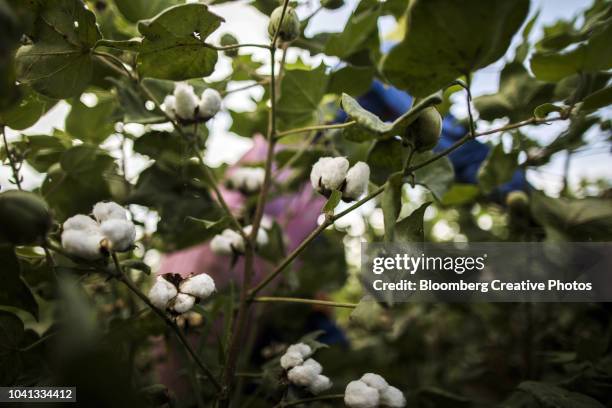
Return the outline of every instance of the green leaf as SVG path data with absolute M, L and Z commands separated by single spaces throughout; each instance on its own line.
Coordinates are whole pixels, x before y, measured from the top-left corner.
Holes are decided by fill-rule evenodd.
M 543 119 L 547 117 L 549 113 L 556 112 L 562 112 L 563 110 L 564 109 L 551 103 L 544 103 L 544 104 L 537 106 L 534 110 L 534 116 L 539 119 Z
M 121 266 L 127 269 L 139 270 L 140 271 L 148 275 L 152 274 L 151 273 L 151 267 L 147 265 L 144 261 L 137 259 L 126 259 L 128 260 L 121 261 Z
M 432 202 L 427 202 L 423 204 L 409 215 L 396 223 L 395 228 L 394 242 L 405 244 L 417 242 L 424 242 L 424 234 L 423 219 L 425 211 Z
M 441 201 L 442 205 L 451 207 L 456 206 L 460 206 L 474 201 L 478 197 L 480 190 L 477 186 L 470 184 L 454 184 L 444 195 Z
M 403 174 L 399 171 L 389 178 L 381 197 L 381 206 L 383 213 L 385 236 L 385 241 L 393 243 L 396 223 L 401 210 L 402 200 Z
M 325 73 L 325 67 L 322 63 L 320 66 L 311 70 L 295 69 L 289 69 L 285 71 L 280 91 L 280 97 L 277 103 L 277 111 L 279 122 L 278 126 L 280 130 L 286 130 L 307 125 L 313 122 L 315 114 L 326 91 L 329 77 Z
M 379 140 L 374 143 L 368 153 L 366 161 L 370 168 L 372 182 L 381 185 L 393 174 L 403 170 L 408 153 L 407 148 L 406 149 L 398 139 L 388 139 L 386 140 Z
M 22 340 L 24 336 L 24 326 L 21 320 L 15 315 L 6 311 L 0 311 L 0 368 L 0 383 L 4 386 L 12 385 L 21 373 L 21 359 L 20 355 L 17 351 L 21 346 Z
M 82 2 L 78 0 L 49 0 L 43 2 L 34 27 L 33 44 L 24 45 L 18 51 L 16 57 L 17 78 L 21 83 L 29 85 L 39 93 L 54 98 L 65 98 L 81 93 L 87 86 L 91 80 L 93 68 L 91 50 L 100 37 L 100 33 L 95 23 L 95 17 L 93 13 L 84 7 Z
M 346 93 L 350 95 L 358 96 L 363 94 L 369 90 L 375 71 L 373 67 L 363 67 L 348 65 L 331 73 L 328 93 L 341 94 Z
M 129 21 L 133 23 L 153 17 L 167 8 L 183 2 L 176 0 L 114 0 L 115 4 L 123 16 Z
M 323 214 L 332 213 L 332 215 L 334 210 L 341 200 L 342 194 L 341 192 L 337 190 L 333 190 L 330 196 L 324 206 L 322 210 Z
M 531 117 L 533 111 L 537 106 L 552 100 L 555 88 L 554 84 L 542 82 L 529 75 L 523 64 L 516 62 L 511 62 L 505 66 L 501 73 L 498 93 L 485 95 L 480 96 L 474 99 L 474 104 L 482 119 L 490 121 L 498 118 L 507 117 L 514 122 L 526 119 Z
M 146 100 L 141 94 L 132 81 L 125 78 L 116 79 L 114 78 L 108 78 L 109 81 L 114 84 L 119 104 L 118 108 L 123 112 L 123 121 L 126 123 L 131 123 L 150 124 L 167 122 L 168 121 L 165 115 L 157 109 L 149 110 L 146 107 Z
M 424 186 L 429 189 L 437 200 L 441 200 L 444 195 L 452 186 L 454 179 L 454 170 L 451 162 L 447 157 L 443 157 L 417 170 L 414 173 L 416 183 Z M 434 152 L 428 151 L 416 155 L 413 159 L 413 163 L 418 163 L 423 162 L 434 156 Z
M 363 1 L 357 9 L 352 15 L 344 28 L 341 32 L 330 35 L 325 48 L 325 54 L 336 56 L 340 58 L 346 58 L 365 48 L 372 37 L 378 35 L 377 23 L 381 8 L 376 2 Z
M 612 68 L 612 53 L 609 52 L 609 45 L 612 41 L 612 24 L 604 24 L 604 28 L 596 31 L 586 43 L 582 43 L 570 51 L 558 53 L 548 52 L 538 52 L 533 55 L 530 61 L 531 69 L 537 78 L 546 81 L 558 81 L 568 76 L 578 73 L 591 73 L 606 70 Z
M 416 105 L 396 119 L 394 122 L 390 123 L 383 122 L 378 116 L 365 109 L 353 98 L 347 94 L 342 94 L 341 103 L 342 108 L 352 120 L 356 121 L 356 125 L 348 128 L 344 132 L 346 137 L 350 140 L 359 142 L 371 139 L 386 139 L 395 135 L 403 136 L 408 128 L 419 116 L 423 111 L 426 108 L 442 102 L 441 94 L 437 93 L 423 99 Z
M 589 95 L 584 99 L 580 108 L 581 111 L 592 111 L 608 106 L 612 103 L 612 87 L 609 86 L 603 89 L 597 91 Z
M 65 126 L 67 132 L 72 136 L 85 142 L 89 142 L 95 144 L 99 144 L 109 137 L 115 130 L 114 125 L 116 117 L 115 112 L 117 106 L 116 99 L 113 95 L 97 93 L 98 100 L 96 105 L 92 107 L 87 106 L 77 99 L 72 101 L 72 107 L 66 119 Z
M 596 400 L 586 395 L 574 392 L 552 385 L 541 382 L 529 381 L 520 383 L 517 390 L 530 394 L 540 404 L 545 407 L 564 408 L 604 408 L 605 406 Z
M 2 271 L 0 275 L 2 278 L 2 285 L 0 289 L 0 306 L 6 306 L 18 308 L 28 312 L 38 320 L 39 313 L 38 305 L 28 286 L 24 283 L 20 276 L 21 269 L 19 263 L 12 246 L 0 244 L 0 263 L 2 266 Z
M 612 200 L 603 198 L 567 199 L 561 199 L 551 198 L 537 192 L 531 195 L 531 210 L 534 217 L 545 229 L 550 240 L 558 239 L 582 242 L 591 241 L 609 241 L 612 237 Z
M 48 111 L 57 103 L 57 100 L 51 99 L 44 96 L 33 91 L 28 86 L 19 86 L 18 89 L 22 96 L 15 105 L 8 109 L 0 112 L 0 123 L 9 127 L 15 130 L 22 130 L 32 126 Z
M 60 158 L 70 144 L 70 141 L 63 140 L 58 136 L 33 135 L 29 136 L 24 136 L 24 140 L 14 143 L 20 151 L 26 152 L 26 162 L 39 172 L 44 173 L 54 164 L 59 162 Z
M 144 76 L 178 81 L 192 78 L 209 76 L 213 71 L 219 55 L 217 51 L 206 46 L 204 42 L 207 37 L 220 26 L 224 19 L 209 11 L 206 5 L 199 3 L 190 3 L 171 7 L 150 20 L 141 21 L 138 25 L 138 29 L 144 37 L 137 59 L 137 69 Z
M 527 15 L 529 7 L 529 0 L 494 0 L 487 2 L 486 7 L 478 0 L 468 0 L 460 2 L 452 0 L 416 0 L 410 3 L 406 22 L 406 35 L 402 42 L 392 49 L 383 62 L 382 72 L 392 84 L 401 89 L 405 89 L 415 96 L 424 96 L 444 87 L 458 77 L 465 75 L 494 62 L 504 55 L 514 34 L 519 28 Z
M 207 231 L 212 234 L 217 234 L 219 233 L 231 225 L 231 219 L 228 215 L 217 220 L 211 221 L 212 220 L 201 219 L 194 217 L 186 217 L 189 221 L 198 223 L 205 227 Z
M 516 151 L 509 153 L 504 152 L 502 143 L 498 143 L 490 152 L 488 156 L 481 166 L 478 172 L 478 181 L 484 193 L 488 194 L 489 193 L 502 184 L 510 180 L 518 165 L 518 152 Z
M 360 301 L 355 309 L 351 313 L 349 318 L 352 325 L 371 331 L 387 331 L 392 329 L 393 325 L 393 320 L 388 311 L 370 296 L 365 296 Z

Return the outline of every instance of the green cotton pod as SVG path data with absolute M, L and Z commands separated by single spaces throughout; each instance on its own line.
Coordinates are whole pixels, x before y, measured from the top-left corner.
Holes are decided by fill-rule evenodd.
M 442 119 L 436 108 L 432 107 L 429 107 L 424 109 L 422 113 L 418 117 L 409 127 L 406 132 L 407 139 L 414 144 L 416 151 L 419 152 L 427 151 L 433 149 L 439 141 L 442 129 Z
M 327 9 L 337 9 L 341 7 L 345 4 L 344 0 L 324 0 L 321 2 L 321 6 Z
M 40 243 L 48 233 L 52 225 L 52 219 L 47 203 L 39 196 L 33 193 L 14 190 L 0 193 L 0 242 L 9 242 L 15 245 L 24 245 Z
M 238 41 L 235 36 L 229 33 L 226 33 L 221 36 L 220 42 L 221 46 L 230 46 L 237 45 Z M 229 49 L 231 50 L 226 50 L 224 51 L 226 55 L 231 57 L 239 55 L 238 54 L 238 50 L 236 49 Z
M 517 190 L 509 192 L 506 198 L 506 204 L 511 210 L 515 211 L 519 211 L 526 210 L 529 206 L 529 197 L 524 191 Z
M 279 6 L 271 13 L 268 28 L 269 36 L 273 37 L 278 30 L 278 38 L 285 42 L 291 42 L 298 38 L 300 34 L 300 23 L 297 14 L 293 8 L 288 6 L 286 10 L 285 15 L 282 22 L 282 26 L 279 27 L 283 10 L 283 6 Z

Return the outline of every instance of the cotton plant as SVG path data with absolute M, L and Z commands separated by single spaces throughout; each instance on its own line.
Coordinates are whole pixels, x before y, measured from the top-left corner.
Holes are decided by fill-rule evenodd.
M 63 224 L 61 238 L 61 243 L 66 252 L 77 257 L 88 260 L 95 260 L 100 259 L 111 252 L 124 252 L 131 249 L 135 241 L 136 231 L 133 222 L 129 220 L 126 209 L 115 202 L 99 202 L 93 207 L 92 216 L 79 214 L 69 218 Z
M 177 278 L 177 275 L 168 276 L 164 275 L 157 276 L 154 284 L 151 288 L 148 294 L 148 298 L 154 306 L 162 310 L 166 310 L 178 315 L 185 313 L 192 309 L 195 304 L 210 297 L 216 290 L 214 280 L 208 275 L 203 273 L 183 279 Z
M 212 88 L 208 88 L 203 91 L 200 97 L 197 96 L 193 87 L 185 82 L 180 82 L 175 85 L 173 94 L 166 96 L 163 102 L 163 108 L 165 113 L 172 118 L 184 123 L 197 122 L 206 122 L 217 114 L 221 108 L 221 97 L 219 92 Z
M 219 255 L 239 255 L 244 254 L 246 246 L 243 236 L 235 230 L 230 229 L 226 229 L 212 239 L 210 245 L 213 252 Z M 258 248 L 264 247 L 269 241 L 269 235 L 265 228 L 261 225 L 257 232 L 255 243 Z M 243 228 L 243 231 L 246 236 L 250 235 L 252 231 L 252 226 L 250 225 Z
M 288 381 L 296 386 L 305 388 L 312 394 L 317 395 L 331 388 L 332 384 L 331 380 L 326 376 L 321 374 L 323 369 L 320 363 L 310 357 L 313 353 L 312 348 L 308 345 L 304 343 L 298 343 L 290 346 L 280 359 L 280 365 L 285 370 Z
M 402 392 L 397 388 L 390 385 L 382 376 L 372 373 L 365 373 L 359 380 L 351 381 L 347 386 L 345 390 L 344 399 L 346 406 L 353 408 L 375 408 L 379 407 L 396 408 L 401 408 L 406 406 L 406 399 Z
M 351 168 L 348 160 L 344 157 L 322 157 L 313 165 L 310 175 L 310 180 L 313 188 L 324 196 L 329 197 L 333 190 L 339 190 L 342 194 L 342 200 L 348 202 L 356 200 L 367 192 L 370 175 L 370 169 L 367 163 L 361 162 L 357 162 Z

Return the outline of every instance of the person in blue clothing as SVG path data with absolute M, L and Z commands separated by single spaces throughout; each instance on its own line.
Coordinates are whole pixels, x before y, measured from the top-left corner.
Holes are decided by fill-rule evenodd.
M 383 120 L 390 122 L 394 120 L 410 109 L 412 102 L 412 97 L 405 92 L 390 86 L 386 86 L 378 80 L 374 80 L 369 90 L 357 99 L 362 107 L 375 114 Z M 478 170 L 488 155 L 490 150 L 489 146 L 477 140 L 471 140 L 449 154 L 449 158 L 453 166 L 456 181 L 460 183 L 476 184 Z M 453 115 L 447 114 L 443 119 L 443 126 L 440 141 L 433 151 L 441 151 L 451 146 L 467 133 L 467 128 L 460 124 Z M 518 169 L 513 175 L 511 180 L 501 185 L 491 194 L 491 198 L 501 202 L 509 192 L 518 190 L 527 191 L 528 187 L 524 170 Z M 336 123 L 341 123 L 347 120 L 345 111 L 339 110 L 334 121 Z

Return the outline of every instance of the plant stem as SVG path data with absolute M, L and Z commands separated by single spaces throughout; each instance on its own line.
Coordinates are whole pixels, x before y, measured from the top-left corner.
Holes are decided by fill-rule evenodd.
M 12 171 L 13 175 L 14 182 L 18 189 L 18 190 L 22 190 L 21 181 L 17 164 L 15 163 L 13 155 L 10 150 L 8 141 L 6 137 L 5 125 L 0 126 L 0 131 L 2 134 L 3 141 L 5 148 L 7 158 Z
M 98 51 L 94 51 L 93 55 L 98 57 L 106 65 L 110 68 L 132 80 L 135 79 L 133 75 L 126 67 L 123 61 L 113 55 L 109 53 Z
M 335 307 L 344 308 L 354 308 L 358 305 L 353 303 L 348 303 L 329 301 L 320 300 L 303 298 L 283 297 L 256 297 L 252 299 L 253 302 L 266 303 L 272 303 L 276 302 L 287 303 L 291 303 L 310 304 L 314 305 Z
M 349 121 L 341 124 L 325 125 L 317 125 L 298 128 L 280 132 L 277 133 L 277 137 L 280 138 L 291 134 L 322 130 L 339 129 L 349 127 L 354 125 L 357 121 Z
M 337 399 L 343 399 L 345 394 L 332 394 L 330 395 L 324 395 L 308 398 L 287 402 L 282 402 L 278 404 L 275 408 L 282 408 L 294 406 L 312 402 Z
M 253 88 L 259 86 L 266 85 L 268 82 L 267 78 L 263 80 L 259 81 L 252 84 L 246 85 L 242 87 L 237 88 L 230 90 L 225 91 L 221 93 L 223 96 Z
M 219 51 L 224 51 L 237 49 L 245 47 L 253 47 L 257 48 L 270 49 L 270 45 L 264 44 L 245 43 L 243 44 L 235 44 L 224 46 L 218 46 L 206 43 L 202 43 L 204 47 L 213 49 Z
M 173 331 L 190 356 L 196 363 L 208 379 L 219 392 L 221 390 L 221 386 L 211 371 L 201 360 L 197 354 L 196 354 L 181 330 L 175 322 L 167 316 L 165 312 L 153 305 L 146 295 L 135 285 L 121 269 L 116 255 L 113 251 L 112 255 L 113 261 L 118 272 L 117 279 L 123 283 L 150 308 L 165 321 L 166 325 Z

